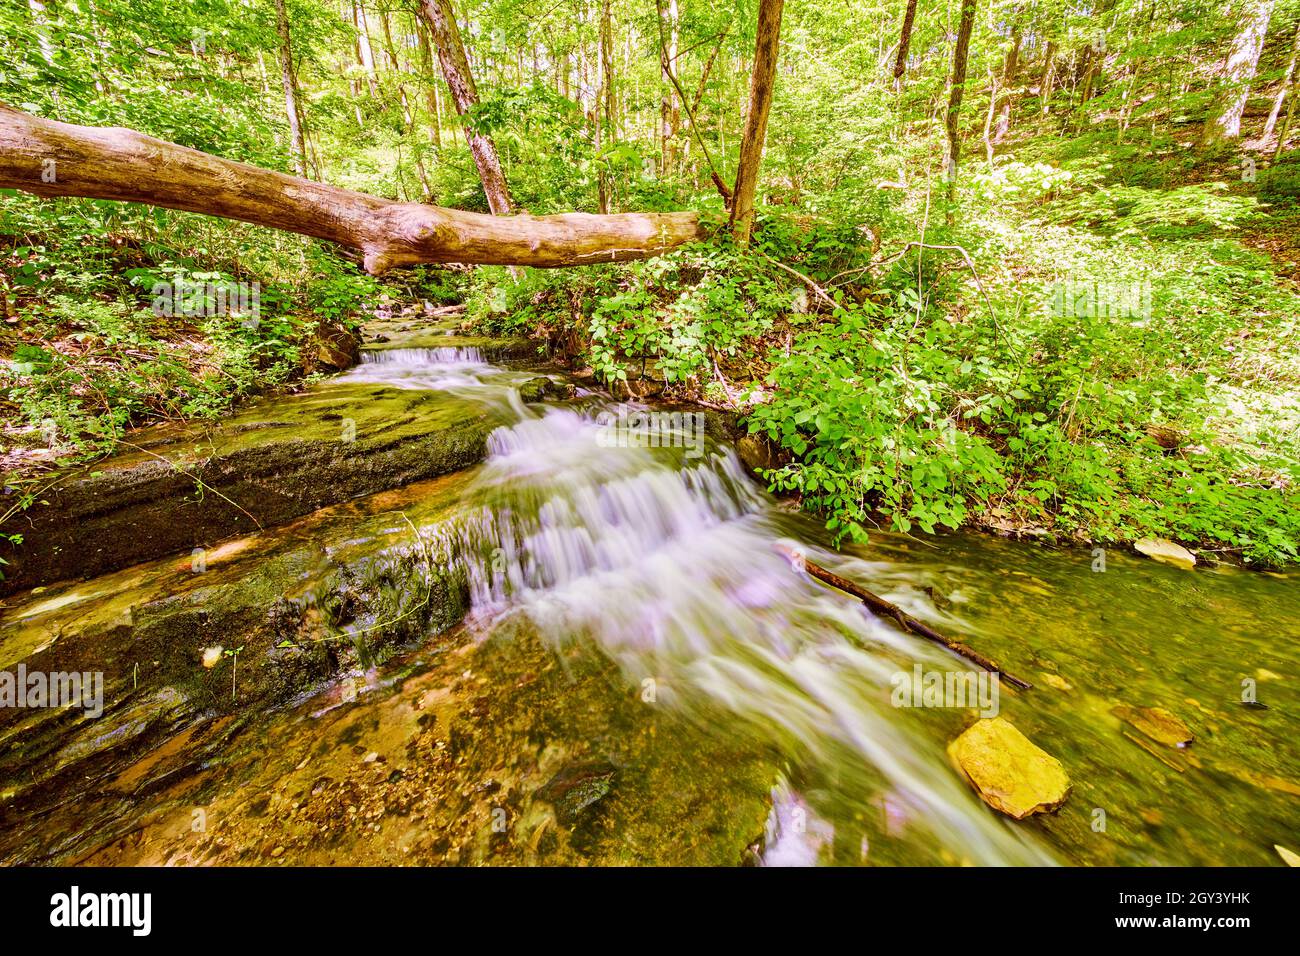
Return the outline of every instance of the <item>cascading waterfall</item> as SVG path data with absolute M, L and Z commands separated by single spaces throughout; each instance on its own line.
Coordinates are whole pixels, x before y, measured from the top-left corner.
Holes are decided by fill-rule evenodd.
M 455 347 L 448 346 L 428 348 L 406 348 L 386 350 L 367 350 L 362 353 L 361 360 L 363 365 L 381 364 L 386 365 L 472 364 L 479 365 L 485 364 L 485 359 L 480 349 L 473 347 Z
M 489 455 L 457 519 L 432 531 L 442 550 L 465 564 L 477 619 L 484 625 L 519 614 L 555 644 L 578 639 L 594 641 L 619 662 L 630 683 L 652 680 L 667 706 L 727 712 L 745 732 L 767 740 L 801 768 L 836 766 L 838 803 L 884 809 L 896 824 L 925 831 L 952 859 L 980 864 L 1052 862 L 1044 849 L 988 812 L 947 764 L 940 742 L 912 727 L 890 703 L 890 677 L 917 662 L 938 671 L 961 668 L 954 659 L 874 618 L 860 605 L 820 586 L 794 568 L 776 545 L 803 550 L 810 559 L 871 582 L 884 568 L 818 549 L 789 536 L 790 520 L 746 474 L 732 451 L 709 440 L 702 455 L 688 454 L 684 435 L 667 434 L 652 448 L 625 434 L 610 435 L 609 406 L 589 396 L 572 407 L 523 406 L 511 385 L 513 373 L 442 350 L 397 350 L 352 374 L 418 387 L 477 392 L 482 400 L 509 391 L 517 421 L 492 433 Z M 768 836 L 770 862 L 812 861 L 830 826 L 817 818 L 817 801 L 777 783 Z M 790 807 L 806 800 L 816 823 L 790 832 Z

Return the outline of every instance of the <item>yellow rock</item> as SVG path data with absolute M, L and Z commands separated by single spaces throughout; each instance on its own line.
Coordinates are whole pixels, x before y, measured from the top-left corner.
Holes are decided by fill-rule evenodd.
M 1060 691 L 1071 691 L 1074 687 L 1067 681 L 1058 675 L 1047 672 L 1040 672 L 1040 677 L 1044 683 Z
M 1135 708 L 1124 705 L 1114 707 L 1112 713 L 1129 724 L 1152 740 L 1169 747 L 1181 748 L 1194 741 L 1194 735 L 1181 719 L 1169 711 L 1162 708 Z
M 1064 803 L 1072 786 L 1061 762 L 1035 745 L 1008 721 L 997 717 L 979 720 L 948 745 L 948 754 L 986 802 L 994 808 L 1016 819 L 1022 819 L 1035 813 L 1054 810 Z
M 1136 542 L 1134 546 L 1137 551 L 1155 560 L 1171 564 L 1186 569 L 1192 569 L 1196 563 L 1196 556 L 1180 545 L 1165 539 L 1144 538 Z

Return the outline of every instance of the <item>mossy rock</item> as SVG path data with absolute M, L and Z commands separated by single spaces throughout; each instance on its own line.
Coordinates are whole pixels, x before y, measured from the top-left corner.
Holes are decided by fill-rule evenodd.
M 27 512 L 23 545 L 3 548 L 6 565 L 0 596 L 59 580 L 89 577 L 169 554 L 210 547 L 221 540 L 285 522 L 333 504 L 466 468 L 485 458 L 487 435 L 502 422 L 490 409 L 447 393 L 333 382 L 301 394 L 257 402 L 219 425 L 157 426 L 130 435 L 137 450 L 110 458 L 69 476 Z

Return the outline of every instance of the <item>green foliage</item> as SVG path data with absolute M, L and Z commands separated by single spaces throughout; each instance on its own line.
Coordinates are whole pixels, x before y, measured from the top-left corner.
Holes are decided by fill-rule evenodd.
M 983 503 L 1007 486 L 1001 463 L 984 437 L 961 430 L 952 412 L 954 391 L 941 380 L 968 377 L 975 371 L 972 363 L 960 363 L 947 352 L 952 328 L 940 320 L 917 334 L 914 313 L 891 304 L 883 308 L 839 308 L 832 320 L 800 333 L 789 356 L 779 358 L 769 380 L 776 389 L 772 400 L 753 409 L 748 426 L 798 457 L 769 476 L 775 489 L 799 493 L 808 508 L 828 513 L 827 526 L 841 535 L 865 541 L 871 512 L 879 509 L 897 530 L 957 528 L 967 520 L 971 503 Z M 1008 403 L 1001 393 L 981 395 L 982 408 L 1002 408 Z

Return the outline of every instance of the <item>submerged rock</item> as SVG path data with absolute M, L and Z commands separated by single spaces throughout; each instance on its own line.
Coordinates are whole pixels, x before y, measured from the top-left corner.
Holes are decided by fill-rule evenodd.
M 1120 705 L 1112 708 L 1112 713 L 1152 740 L 1167 747 L 1182 748 L 1194 741 L 1194 735 L 1181 719 L 1166 709 L 1145 707 L 1136 708 L 1125 705 Z
M 948 753 L 985 802 L 999 811 L 1019 820 L 1036 813 L 1053 811 L 1063 804 L 1071 789 L 1069 778 L 1060 762 L 1034 744 L 1009 722 L 1000 717 L 979 720 L 948 745 Z
M 469 607 L 464 574 L 450 570 L 407 525 L 391 517 L 394 506 L 426 526 L 446 512 L 438 490 L 452 478 L 382 495 L 365 505 L 341 505 L 271 532 L 232 541 L 211 555 L 211 565 L 199 574 L 190 568 L 189 556 L 162 559 L 88 582 L 58 584 L 4 609 L 0 634 L 0 669 L 23 663 L 32 672 L 102 674 L 102 719 L 91 719 L 75 709 L 0 709 L 0 775 L 18 794 L 15 814 L 39 805 L 88 780 L 109 776 L 170 735 L 204 716 L 243 715 L 290 701 L 341 674 L 356 674 L 454 626 Z
M 1170 564 L 1185 569 L 1191 569 L 1198 563 L 1195 555 L 1184 547 L 1166 539 L 1144 538 L 1134 544 L 1135 550 L 1157 561 Z
M 565 767 L 537 792 L 537 797 L 554 805 L 557 818 L 563 825 L 572 826 L 579 822 L 585 811 L 609 795 L 613 787 L 616 769 L 606 761 Z

